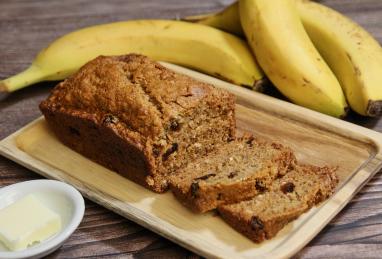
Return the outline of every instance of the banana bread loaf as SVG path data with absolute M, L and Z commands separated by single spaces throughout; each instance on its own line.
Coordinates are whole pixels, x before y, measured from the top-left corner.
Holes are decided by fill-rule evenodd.
M 131 55 L 108 57 L 100 56 L 84 66 L 74 75 L 57 85 L 47 99 L 40 104 L 40 108 L 51 128 L 62 142 L 83 155 L 123 175 L 132 180 L 157 192 L 164 192 L 167 188 L 168 176 L 194 159 L 204 155 L 213 149 L 215 145 L 227 142 L 235 137 L 234 96 L 226 91 L 215 88 L 210 85 L 176 73 L 141 55 L 129 54 Z
M 322 167 L 322 168 L 311 166 L 297 166 L 295 169 L 289 172 L 283 177 L 274 181 L 269 192 L 257 195 L 252 199 L 234 204 L 224 205 L 218 207 L 219 213 L 226 222 L 234 228 L 255 242 L 261 242 L 265 240 L 274 237 L 284 226 L 315 205 L 329 197 L 334 191 L 338 181 L 334 168 Z
M 295 158 L 293 152 L 289 149 L 279 144 L 262 141 L 247 136 L 230 142 L 221 146 L 216 150 L 206 156 L 195 161 L 184 168 L 170 178 L 170 187 L 174 195 L 186 206 L 196 212 L 203 212 L 214 209 L 219 205 L 238 202 L 247 199 L 251 198 L 257 194 L 267 191 L 272 184 L 273 180 L 285 174 L 289 168 L 295 163 Z

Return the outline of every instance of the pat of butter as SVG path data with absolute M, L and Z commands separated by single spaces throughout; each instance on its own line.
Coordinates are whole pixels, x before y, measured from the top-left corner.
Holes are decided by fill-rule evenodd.
M 33 195 L 27 195 L 14 203 L 0 210 L 0 241 L 4 243 L 7 248 L 13 251 L 24 249 L 36 243 L 41 242 L 57 233 L 61 228 L 61 219 L 59 215 L 45 206 Z

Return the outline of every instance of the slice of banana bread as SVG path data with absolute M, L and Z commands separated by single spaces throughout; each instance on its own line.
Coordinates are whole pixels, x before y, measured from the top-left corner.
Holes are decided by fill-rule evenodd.
M 235 118 L 234 114 L 235 98 L 230 93 L 184 75 L 178 74 L 141 55 L 129 54 L 131 55 L 108 57 L 101 56 L 86 64 L 78 72 L 55 87 L 48 99 L 40 103 L 40 108 L 50 126 L 62 142 L 87 157 L 157 192 L 166 191 L 168 175 L 196 158 L 204 155 L 218 145 L 235 137 Z
M 258 195 L 252 199 L 234 204 L 224 205 L 218 207 L 219 213 L 226 222 L 234 228 L 255 242 L 261 242 L 265 240 L 274 237 L 284 226 L 315 205 L 329 197 L 333 193 L 338 182 L 338 179 L 335 172 L 335 168 L 307 166 L 297 166 L 295 169 L 289 172 L 283 177 L 277 180 L 273 183 L 270 191 L 263 194 Z
M 285 174 L 289 167 L 295 163 L 295 158 L 291 150 L 279 144 L 262 141 L 247 136 L 230 142 L 221 146 L 216 150 L 206 156 L 195 161 L 184 168 L 170 178 L 170 187 L 175 196 L 186 206 L 196 212 L 204 212 L 215 208 L 219 205 L 229 203 L 233 203 L 251 198 L 257 194 L 266 191 L 271 185 L 274 179 Z

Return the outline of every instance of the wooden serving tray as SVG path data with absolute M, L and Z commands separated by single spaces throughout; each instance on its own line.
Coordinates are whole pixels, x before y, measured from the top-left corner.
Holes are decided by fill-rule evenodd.
M 382 157 L 380 149 L 382 138 L 380 133 L 282 101 L 219 80 L 181 67 L 164 63 L 164 65 L 176 71 L 228 90 L 237 95 L 237 124 L 239 131 L 249 131 L 266 138 L 278 141 L 294 149 L 299 161 L 317 165 L 338 165 L 340 182 L 336 192 L 327 202 L 311 210 L 287 226 L 274 238 L 261 244 L 255 244 L 234 230 L 212 212 L 200 215 L 191 212 L 178 203 L 170 192 L 163 194 L 156 194 L 89 160 L 61 144 L 48 128 L 43 118 L 38 119 L 0 142 L 0 154 L 46 177 L 70 183 L 82 192 L 89 199 L 203 256 L 225 258 L 252 258 L 256 257 L 273 258 L 281 258 L 290 257 L 310 241 L 351 199 L 360 189 L 382 166 Z

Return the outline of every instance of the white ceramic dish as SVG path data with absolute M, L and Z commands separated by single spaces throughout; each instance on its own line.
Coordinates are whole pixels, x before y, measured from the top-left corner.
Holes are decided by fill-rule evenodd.
M 62 228 L 57 234 L 42 242 L 24 250 L 12 252 L 8 250 L 0 243 L 0 259 L 31 258 L 40 258 L 51 253 L 62 245 L 63 242 L 73 233 L 80 223 L 83 217 L 85 208 L 83 196 L 73 187 L 63 182 L 51 180 L 32 180 L 11 185 L 0 189 L 0 209 L 5 207 L 28 194 L 33 194 L 46 206 L 60 215 L 62 222 Z

